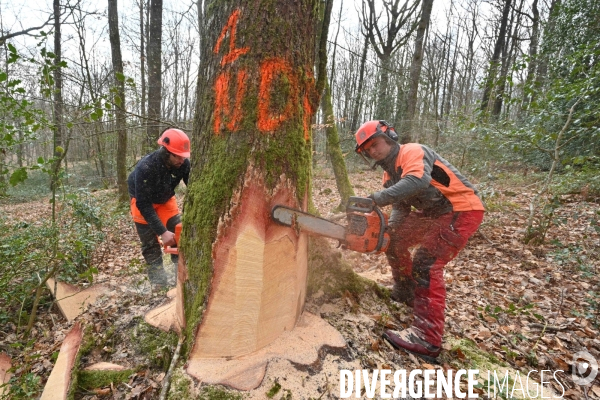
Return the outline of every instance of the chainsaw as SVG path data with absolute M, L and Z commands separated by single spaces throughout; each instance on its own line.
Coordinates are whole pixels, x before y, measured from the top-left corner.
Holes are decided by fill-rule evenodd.
M 278 223 L 295 229 L 297 233 L 301 231 L 314 235 L 337 239 L 343 248 L 363 253 L 369 253 L 386 252 L 391 239 L 386 231 L 387 223 L 387 218 L 371 198 L 350 197 L 346 208 L 347 226 L 343 226 L 329 220 L 315 216 L 300 210 L 281 205 L 274 206 L 271 212 L 272 219 Z
M 178 245 L 180 238 L 182 229 L 182 225 L 183 224 L 179 223 L 175 226 L 175 233 L 174 231 L 175 236 L 175 240 Z M 165 253 L 170 254 L 178 255 L 179 254 L 178 249 L 177 247 L 165 246 L 163 248 Z

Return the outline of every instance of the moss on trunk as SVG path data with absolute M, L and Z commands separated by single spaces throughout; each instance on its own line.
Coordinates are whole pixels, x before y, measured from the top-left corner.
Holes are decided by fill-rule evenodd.
M 326 126 L 327 150 L 332 166 L 340 199 L 340 203 L 336 209 L 343 211 L 350 196 L 354 196 L 354 192 L 348 176 L 344 157 L 340 146 L 340 142 L 332 104 L 331 93 L 330 86 L 326 84 L 323 100 L 323 112 Z

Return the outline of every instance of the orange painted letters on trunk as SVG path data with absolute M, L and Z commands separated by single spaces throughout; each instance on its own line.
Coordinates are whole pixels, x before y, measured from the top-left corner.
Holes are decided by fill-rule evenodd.
M 259 102 L 258 106 L 259 110 L 257 125 L 259 130 L 264 131 L 271 132 L 278 128 L 282 122 L 290 118 L 293 114 L 297 100 L 298 94 L 298 79 L 289 63 L 285 60 L 278 58 L 272 58 L 261 62 L 260 71 Z M 271 94 L 272 88 L 275 78 L 283 74 L 287 79 L 289 83 L 290 91 L 286 100 L 285 106 L 281 112 L 278 110 L 271 110 Z
M 274 132 L 284 122 L 298 113 L 298 104 L 300 95 L 300 76 L 293 68 L 289 61 L 278 57 L 273 57 L 262 61 L 259 68 L 260 80 L 258 91 L 258 109 L 257 128 L 262 132 Z M 230 16 L 226 25 L 222 30 L 213 50 L 215 54 L 219 53 L 223 41 L 229 31 L 229 46 L 228 53 L 223 56 L 220 63 L 223 70 L 216 79 L 214 84 L 215 102 L 213 117 L 214 131 L 217 135 L 225 128 L 233 132 L 239 129 L 242 118 L 242 103 L 247 87 L 247 73 L 246 68 L 237 72 L 235 96 L 235 105 L 230 105 L 230 99 L 232 95 L 231 84 L 234 72 L 230 69 L 224 70 L 226 65 L 230 64 L 242 55 L 248 53 L 250 47 L 235 48 L 235 40 L 237 25 L 241 13 L 238 8 Z M 314 78 L 307 71 L 306 78 L 303 83 L 304 91 L 302 98 L 303 115 L 302 120 L 305 140 L 310 140 L 310 120 L 316 108 L 313 99 L 315 93 Z M 311 67 L 306 70 L 311 72 Z
M 219 37 L 213 50 L 215 54 L 218 54 L 220 47 L 225 36 L 229 30 L 229 51 L 221 60 L 220 64 L 223 66 L 236 60 L 240 56 L 247 53 L 249 49 L 248 47 L 239 48 L 239 49 L 235 47 L 235 40 L 236 30 L 238 19 L 240 14 L 240 10 L 236 9 L 231 14 L 226 25 L 223 29 Z
M 247 76 L 246 70 L 242 70 L 237 72 L 237 87 L 234 106 L 232 111 L 229 100 L 230 93 L 229 84 L 231 74 L 228 72 L 222 72 L 216 79 L 214 88 L 215 92 L 214 123 L 214 130 L 215 134 L 219 134 L 221 130 L 222 118 L 227 119 L 226 126 L 231 131 L 237 131 L 242 117 L 241 103 L 245 93 Z

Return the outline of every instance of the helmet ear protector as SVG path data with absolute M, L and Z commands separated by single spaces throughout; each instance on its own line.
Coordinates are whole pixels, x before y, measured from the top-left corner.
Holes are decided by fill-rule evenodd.
M 368 141 L 380 135 L 384 135 L 393 141 L 398 142 L 398 136 L 393 126 L 385 121 L 383 120 L 373 120 L 365 123 L 356 131 L 355 138 L 357 143 L 355 149 L 357 153 L 368 156 L 368 154 L 364 154 L 362 148 Z

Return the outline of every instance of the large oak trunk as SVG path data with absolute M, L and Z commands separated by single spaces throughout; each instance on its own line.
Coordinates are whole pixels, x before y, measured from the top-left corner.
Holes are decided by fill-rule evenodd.
M 185 318 L 185 330 L 190 358 L 235 357 L 255 351 L 269 344 L 283 332 L 292 330 L 300 318 L 305 301 L 307 268 L 307 239 L 291 229 L 274 224 L 270 218 L 270 210 L 276 203 L 305 209 L 308 203 L 311 157 L 310 123 L 317 101 L 312 70 L 314 66 L 316 1 L 279 2 L 249 1 L 213 2 L 206 7 L 207 37 L 203 42 L 202 57 L 194 131 L 192 135 L 192 171 L 184 208 L 184 226 L 180 248 L 186 263 L 180 261 L 179 284 L 181 310 L 180 319 Z

